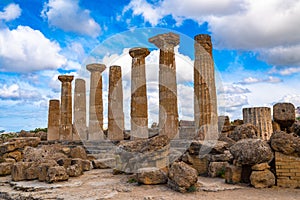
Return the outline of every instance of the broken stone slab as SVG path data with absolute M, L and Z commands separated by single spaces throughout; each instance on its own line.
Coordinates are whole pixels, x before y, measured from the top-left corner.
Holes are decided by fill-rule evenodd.
M 273 173 L 269 170 L 264 170 L 262 171 L 254 171 L 252 172 L 250 177 L 251 185 L 252 185 L 256 188 L 267 188 L 271 187 L 275 185 L 275 177 Z
M 48 169 L 51 167 L 58 166 L 57 162 L 53 160 L 48 160 L 47 162 L 43 163 L 41 163 L 38 167 L 38 180 L 41 181 L 46 181 L 47 177 Z
M 165 173 L 161 170 L 159 168 L 153 167 L 150 167 L 146 168 L 142 168 L 138 169 L 136 176 L 138 182 L 147 185 L 151 185 L 162 184 L 167 183 L 167 177 Z
M 65 181 L 68 180 L 69 176 L 67 173 L 65 168 L 61 166 L 53 166 L 55 167 L 50 167 L 47 172 L 46 182 L 47 181 L 49 183 L 57 182 L 61 181 Z
M 225 170 L 225 183 L 234 184 L 236 184 L 241 182 L 242 172 L 242 167 L 231 165 L 227 165 L 226 169 Z
M 4 155 L 6 153 L 14 151 L 18 149 L 25 148 L 23 147 L 28 146 L 37 147 L 40 142 L 40 138 L 36 137 L 20 137 L 16 138 L 12 138 L 7 141 L 9 142 L 6 142 L 0 145 L 0 155 Z
M 92 162 L 93 168 L 98 169 L 103 169 L 114 168 L 116 165 L 116 159 L 112 158 L 104 158 L 106 159 L 101 159 L 93 160 Z
M 91 169 L 91 162 L 88 160 L 83 160 L 79 158 L 76 158 L 71 160 L 71 165 L 73 165 L 77 164 L 81 165 L 82 170 L 85 171 L 90 171 Z
M 246 139 L 251 138 L 256 139 L 258 134 L 258 132 L 257 127 L 251 124 L 247 123 L 236 127 L 232 133 L 227 136 L 235 141 L 238 141 L 242 139 Z
M 198 175 L 197 170 L 196 170 L 190 166 L 183 162 L 176 162 L 174 163 L 173 163 L 171 167 L 170 167 L 168 179 L 168 186 L 172 189 L 176 191 L 182 192 L 187 192 L 191 187 L 195 187 L 196 184 L 198 179 Z
M 9 175 L 11 174 L 11 170 L 13 163 L 7 162 L 2 162 L 4 163 L 0 163 L 0 176 L 4 176 Z
M 210 161 L 215 162 L 229 162 L 233 161 L 233 157 L 231 153 L 229 152 L 231 151 L 225 150 L 223 154 L 211 155 L 210 157 Z
M 260 139 L 244 139 L 239 141 L 231 147 L 230 146 L 230 151 L 234 158 L 236 163 L 240 165 L 248 165 L 252 166 L 253 165 L 262 163 L 267 162 L 267 163 L 271 162 L 274 157 L 272 150 L 266 141 L 264 141 Z
M 299 137 L 295 137 L 291 134 L 288 134 L 282 131 L 278 132 L 275 132 L 270 139 L 271 142 L 270 142 L 272 149 L 278 152 L 280 152 L 286 155 L 291 155 L 300 156 L 300 139 Z
M 284 130 L 290 127 L 294 123 L 295 119 L 295 107 L 293 104 L 289 103 L 278 103 L 273 106 L 273 115 L 274 121 L 278 123 L 280 126 L 281 130 Z
M 229 165 L 228 162 L 210 162 L 208 170 L 208 174 L 209 176 L 214 178 L 215 177 L 224 177 L 225 175 L 226 167 Z
M 19 181 L 26 180 L 26 169 L 27 169 L 33 164 L 30 162 L 19 162 L 15 163 L 12 167 L 11 172 L 12 180 L 15 181 Z
M 75 147 L 70 150 L 70 157 L 73 158 L 80 158 L 84 160 L 88 159 L 87 158 L 87 155 L 85 149 L 83 147 L 79 146 Z
M 67 174 L 71 177 L 77 177 L 83 174 L 83 172 L 81 164 L 76 164 L 69 166 L 66 170 Z
M 17 150 L 15 150 L 15 151 L 7 153 L 3 155 L 3 158 L 11 158 L 18 162 L 19 161 L 21 160 L 23 156 L 21 151 Z

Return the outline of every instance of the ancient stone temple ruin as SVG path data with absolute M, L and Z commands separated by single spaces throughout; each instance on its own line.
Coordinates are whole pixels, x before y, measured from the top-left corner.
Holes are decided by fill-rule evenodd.
M 184 168 L 197 178 L 198 174 L 213 177 L 224 175 L 227 183 L 248 183 L 257 188 L 270 187 L 276 184 L 282 187 L 300 187 L 299 170 L 300 162 L 299 158 L 300 139 L 294 135 L 300 135 L 300 125 L 295 119 L 295 108 L 293 104 L 287 103 L 274 104 L 273 111 L 268 107 L 251 107 L 242 109 L 243 120 L 230 121 L 228 116 L 222 116 L 218 118 L 216 89 L 211 37 L 204 34 L 196 35 L 194 39 L 195 58 L 194 67 L 194 121 L 179 120 L 178 112 L 176 66 L 175 53 L 174 49 L 180 42 L 179 35 L 172 33 L 155 35 L 148 40 L 160 50 L 159 63 L 159 87 L 159 123 L 148 128 L 147 80 L 146 73 L 147 68 L 146 57 L 151 53 L 147 47 L 137 47 L 129 49 L 129 54 L 132 58 L 131 75 L 131 92 L 130 115 L 131 130 L 125 130 L 125 123 L 123 99 L 122 66 L 109 66 L 108 104 L 108 130 L 103 130 L 103 96 L 102 77 L 106 66 L 98 63 L 89 64 L 85 67 L 90 73 L 89 107 L 87 109 L 85 81 L 79 78 L 75 80 L 74 105 L 74 117 L 72 125 L 72 90 L 71 83 L 74 77 L 63 75 L 58 77 L 62 83 L 61 100 L 50 100 L 49 107 L 47 141 L 75 141 L 79 139 L 83 143 L 88 154 L 94 158 L 92 165 L 96 168 L 112 167 L 118 172 L 137 173 L 141 183 L 145 182 L 141 174 L 165 171 L 170 172 L 168 179 L 164 176 L 156 183 L 164 183 L 178 191 L 186 191 L 187 189 L 176 185 L 174 168 L 179 167 Z M 89 119 L 85 118 L 88 111 Z

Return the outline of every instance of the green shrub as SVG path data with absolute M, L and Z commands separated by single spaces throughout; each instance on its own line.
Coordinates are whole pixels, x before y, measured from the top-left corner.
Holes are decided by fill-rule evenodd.
M 197 190 L 196 186 L 194 185 L 190 186 L 187 190 L 187 192 L 196 192 Z

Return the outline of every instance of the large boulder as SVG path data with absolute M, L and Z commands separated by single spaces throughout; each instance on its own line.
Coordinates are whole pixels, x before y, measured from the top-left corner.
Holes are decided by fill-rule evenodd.
M 231 165 L 227 165 L 226 169 L 225 170 L 225 182 L 231 184 L 236 184 L 241 182 L 242 178 L 242 167 Z
M 208 175 L 211 177 L 220 177 L 224 178 L 225 176 L 225 171 L 227 166 L 229 165 L 228 162 L 210 162 L 208 170 Z
M 92 162 L 93 168 L 98 169 L 103 169 L 114 168 L 116 165 L 116 159 L 112 158 L 103 158 L 105 159 L 101 159 L 93 160 Z
M 295 134 L 300 137 L 300 121 L 295 121 L 293 125 L 291 126 L 290 131 L 291 132 Z
M 46 161 L 48 162 L 42 163 L 38 166 L 38 177 L 39 181 L 46 181 L 47 179 L 48 169 L 55 166 L 57 166 L 59 165 L 55 162 L 57 161 L 51 160 Z
M 236 127 L 232 133 L 227 136 L 235 141 L 238 141 L 242 139 L 246 139 L 251 138 L 256 139 L 258 131 L 257 132 L 257 127 L 253 125 L 248 123 L 249 124 L 244 124 Z
M 53 166 L 55 167 L 50 167 L 47 172 L 46 182 L 47 181 L 49 183 L 57 182 L 60 181 L 64 181 L 68 180 L 69 177 L 67 173 L 65 168 L 62 166 Z
M 300 156 L 300 139 L 299 137 L 295 137 L 291 134 L 288 134 L 282 131 L 278 132 L 276 132 L 271 136 L 270 141 L 272 149 L 273 149 L 278 152 L 280 152 L 286 155 L 291 155 Z
M 87 158 L 87 155 L 85 149 L 83 147 L 79 146 L 72 148 L 70 152 L 70 157 L 73 158 L 80 158 L 84 160 L 88 159 Z
M 11 172 L 12 180 L 15 181 L 21 181 L 26 180 L 26 170 L 33 164 L 30 162 L 19 162 L 15 163 L 12 167 Z
M 191 187 L 197 187 L 194 185 L 196 185 L 198 178 L 197 170 L 196 170 L 185 163 L 183 162 L 176 162 L 174 163 L 173 163 L 169 171 L 168 184 L 168 186 L 172 189 L 176 191 L 182 192 L 186 192 L 190 190 Z
M 136 175 L 137 179 L 138 182 L 144 184 L 149 185 L 162 184 L 167 183 L 167 177 L 165 173 L 161 170 L 159 168 L 153 167 L 149 167 L 147 168 L 142 168 L 138 170 Z
M 67 171 L 67 174 L 71 177 L 77 177 L 83 174 L 83 172 L 81 164 L 76 164 L 69 166 L 66 171 Z
M 211 154 L 223 154 L 230 146 L 227 142 L 221 141 L 209 141 L 205 140 L 207 141 L 193 141 L 187 151 L 188 151 L 190 155 L 202 155 L 210 153 Z
M 14 151 L 18 149 L 24 148 L 26 146 L 37 147 L 40 142 L 40 138 L 36 137 L 18 137 L 16 138 L 12 138 L 10 139 L 6 142 L 0 145 L 0 155 L 4 155 L 6 153 Z
M 256 188 L 267 188 L 271 187 L 275 185 L 275 177 L 273 173 L 269 170 L 264 170 L 262 171 L 254 171 L 252 172 L 250 177 L 251 185 L 252 185 Z
M 244 139 L 239 141 L 230 148 L 230 151 L 234 158 L 237 164 L 242 165 L 253 165 L 266 162 L 268 163 L 271 162 L 274 156 L 272 150 L 269 145 L 265 141 L 258 139 Z

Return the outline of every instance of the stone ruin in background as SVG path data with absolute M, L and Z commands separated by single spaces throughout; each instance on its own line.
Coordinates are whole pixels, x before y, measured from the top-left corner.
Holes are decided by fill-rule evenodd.
M 165 33 L 153 37 L 148 40 L 160 49 L 159 64 L 159 122 L 148 129 L 148 111 L 145 58 L 150 54 L 149 49 L 142 47 L 136 47 L 129 50 L 129 54 L 132 58 L 131 83 L 131 130 L 124 130 L 124 123 L 122 73 L 121 66 L 109 66 L 108 108 L 108 130 L 103 130 L 103 118 L 102 73 L 106 69 L 106 65 L 95 63 L 87 65 L 86 69 L 90 72 L 90 86 L 89 109 L 86 108 L 86 90 L 85 81 L 79 78 L 75 79 L 74 101 L 72 97 L 72 86 L 73 76 L 62 75 L 57 78 L 61 81 L 61 100 L 50 100 L 49 104 L 47 140 L 41 143 L 49 146 L 50 150 L 43 146 L 45 152 L 48 152 L 46 161 L 53 158 L 54 162 L 47 162 L 37 166 L 27 163 L 29 158 L 21 165 L 22 155 L 29 155 L 33 153 L 27 150 L 22 153 L 24 146 L 37 146 L 40 141 L 32 140 L 17 139 L 1 145 L 0 159 L 5 159 L 0 164 L 0 175 L 11 173 L 15 180 L 36 179 L 38 174 L 44 180 L 49 182 L 65 180 L 70 176 L 80 176 L 84 170 L 89 170 L 87 159 L 92 160 L 93 168 L 113 168 L 115 173 L 127 172 L 136 174 L 137 181 L 144 184 L 151 184 L 168 183 L 168 186 L 180 192 L 184 192 L 195 186 L 198 174 L 213 177 L 224 177 L 227 183 L 249 183 L 257 188 L 263 188 L 275 185 L 294 188 L 300 187 L 300 123 L 295 120 L 295 108 L 293 104 L 287 103 L 278 103 L 273 106 L 273 116 L 270 108 L 266 107 L 243 108 L 243 120 L 230 121 L 229 117 L 217 115 L 217 100 L 211 39 L 209 35 L 202 34 L 195 36 L 194 91 L 194 121 L 178 120 L 176 72 L 176 63 L 174 49 L 180 42 L 179 35 L 172 33 Z M 179 185 L 177 174 L 181 174 L 188 179 L 188 186 Z M 50 144 L 57 144 L 63 145 L 54 149 Z M 90 117 L 87 123 L 87 111 Z M 75 155 L 80 154 L 80 161 Z M 16 173 L 23 177 L 15 177 Z M 55 161 L 58 155 L 62 157 Z M 46 160 L 37 156 L 37 159 Z

